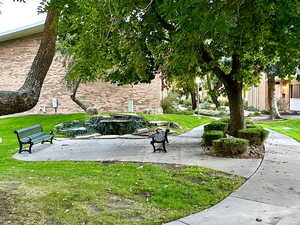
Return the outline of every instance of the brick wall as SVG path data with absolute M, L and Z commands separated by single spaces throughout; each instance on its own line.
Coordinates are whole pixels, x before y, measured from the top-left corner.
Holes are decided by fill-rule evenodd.
M 128 100 L 133 100 L 134 111 L 140 112 L 146 109 L 150 109 L 157 113 L 161 112 L 160 102 L 161 96 L 161 88 L 160 79 L 157 78 L 149 84 L 143 84 L 132 86 L 118 86 L 113 84 L 101 82 L 83 84 L 78 88 L 77 96 L 81 101 L 87 105 L 96 107 L 100 112 L 107 111 L 115 112 L 120 111 L 128 111 Z M 38 49 L 41 35 L 39 34 L 4 42 L 0 42 L 0 90 L 16 90 L 21 87 L 29 70 L 34 57 Z M 63 78 L 65 74 L 65 70 L 60 61 L 59 57 L 55 57 L 44 83 L 39 101 L 36 107 L 27 113 L 40 113 L 42 108 L 46 107 L 46 112 L 51 113 L 55 111 L 52 107 L 52 99 L 55 98 L 59 101 L 58 113 L 81 112 L 83 111 L 69 98 L 70 92 L 65 86 Z

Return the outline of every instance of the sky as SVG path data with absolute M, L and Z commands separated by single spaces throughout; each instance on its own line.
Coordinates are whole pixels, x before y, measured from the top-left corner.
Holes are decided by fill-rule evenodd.
M 43 14 L 38 15 L 37 10 L 37 8 L 40 2 L 40 0 L 24 0 L 27 2 L 25 3 L 15 2 L 12 0 L 0 0 L 2 3 L 0 6 L 0 12 L 1 10 L 0 19 L 0 33 L 3 32 L 18 28 L 39 22 L 45 19 L 46 15 L 45 13 Z

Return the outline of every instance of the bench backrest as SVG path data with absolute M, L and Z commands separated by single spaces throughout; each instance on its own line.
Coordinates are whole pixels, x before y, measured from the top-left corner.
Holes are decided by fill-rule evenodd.
M 22 139 L 32 135 L 42 133 L 42 129 L 41 125 L 36 125 L 29 127 L 18 130 L 13 131 L 17 134 L 17 135 L 19 139 Z
M 164 130 L 160 130 L 153 134 L 152 137 L 154 141 L 161 142 L 165 140 L 166 138 L 167 140 L 167 136 L 170 130 L 168 129 L 167 128 L 164 132 Z

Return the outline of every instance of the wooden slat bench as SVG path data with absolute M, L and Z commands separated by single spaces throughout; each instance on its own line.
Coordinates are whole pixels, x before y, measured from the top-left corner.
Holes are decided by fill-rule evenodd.
M 150 143 L 153 147 L 154 151 L 153 149 L 153 152 L 164 150 L 162 151 L 167 152 L 166 149 L 165 144 L 166 142 L 169 143 L 168 138 L 168 133 L 171 131 L 168 129 L 164 130 L 160 129 L 158 129 L 157 128 L 156 133 L 155 132 L 152 136 L 151 134 L 152 140 Z M 155 145 L 155 143 L 159 143 L 162 144 L 162 148 L 160 147 L 156 148 Z
M 17 136 L 19 143 L 19 153 L 21 153 L 23 151 L 27 151 L 30 153 L 31 153 L 31 149 L 34 144 L 39 143 L 50 142 L 52 145 L 54 136 L 52 131 L 51 130 L 50 134 L 44 134 L 42 129 L 41 125 L 35 125 L 30 127 L 29 127 L 18 130 L 15 130 L 14 132 Z M 23 145 L 25 145 L 27 144 L 29 145 L 29 149 L 23 149 Z

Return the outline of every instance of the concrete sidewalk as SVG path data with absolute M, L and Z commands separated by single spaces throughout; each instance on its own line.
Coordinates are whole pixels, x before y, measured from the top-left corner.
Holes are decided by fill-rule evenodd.
M 300 168 L 300 143 L 286 136 L 271 131 L 266 146 L 267 151 L 262 164 L 259 169 L 246 183 L 224 200 L 218 204 L 204 211 L 189 216 L 167 224 L 168 225 L 259 225 L 300 225 L 300 178 L 299 174 Z
M 170 142 L 167 146 L 168 153 L 152 153 L 153 150 L 150 144 L 150 139 L 102 139 L 80 140 L 67 140 L 55 141 L 53 145 L 47 144 L 39 144 L 33 146 L 33 153 L 29 154 L 26 152 L 15 154 L 13 157 L 19 160 L 30 161 L 60 161 L 64 160 L 79 161 L 124 161 L 141 162 L 164 163 L 180 164 L 207 167 L 242 176 L 248 178 L 254 173 L 261 163 L 261 159 L 237 159 L 208 156 L 202 149 L 200 144 L 203 131 L 203 126 L 201 126 L 179 136 L 171 136 L 169 139 Z

